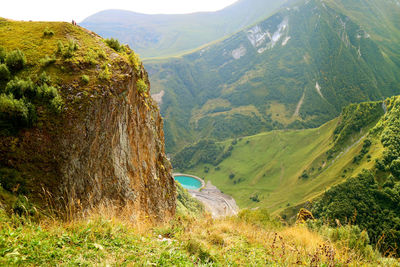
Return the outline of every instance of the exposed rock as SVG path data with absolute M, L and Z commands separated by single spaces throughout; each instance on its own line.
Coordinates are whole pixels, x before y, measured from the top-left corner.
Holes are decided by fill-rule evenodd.
M 314 218 L 311 212 L 304 208 L 302 208 L 297 215 L 296 224 L 299 224 L 304 223 L 309 220 L 314 220 Z
M 295 116 L 299 116 L 300 114 L 300 110 L 303 104 L 305 97 L 305 92 L 304 90 L 302 97 L 298 103 L 296 107 L 295 113 L 293 114 L 294 118 Z
M 292 37 L 288 36 L 282 41 L 282 46 L 286 46 L 289 41 L 291 38 Z
M 64 160 L 59 166 L 59 170 L 62 177 L 61 189 L 64 196 L 67 196 L 68 203 L 72 203 L 78 199 L 86 206 L 94 206 L 105 201 L 115 202 L 119 205 L 125 205 L 129 203 L 133 205 L 136 216 L 151 216 L 159 220 L 174 214 L 175 206 L 175 188 L 170 165 L 164 153 L 164 140 L 162 120 L 156 106 L 147 107 L 153 104 L 151 98 L 144 99 L 136 91 L 136 79 L 132 77 L 119 84 L 113 85 L 119 96 L 106 97 L 98 99 L 90 105 L 78 120 L 70 118 L 65 121 L 64 129 L 68 129 L 67 133 L 63 134 L 60 151 Z
M 155 100 L 160 107 L 162 104 L 163 97 L 165 93 L 165 91 L 163 90 L 158 93 L 154 94 L 151 95 L 154 100 Z
M 233 58 L 237 60 L 246 55 L 247 50 L 246 49 L 242 44 L 240 47 L 232 51 L 232 54 Z
M 109 65 L 112 76 L 108 81 L 100 80 L 89 89 L 80 87 L 77 81 L 64 81 L 60 89 L 65 105 L 63 112 L 58 116 L 43 110 L 39 122 L 32 127 L 21 130 L 17 135 L 2 137 L 0 141 L 0 164 L 18 172 L 24 180 L 30 198 L 43 206 L 48 205 L 57 210 L 71 212 L 84 212 L 105 205 L 118 211 L 126 207 L 124 214 L 128 213 L 133 220 L 145 218 L 151 221 L 167 220 L 174 215 L 176 206 L 176 190 L 170 164 L 165 155 L 164 144 L 163 122 L 156 104 L 149 95 L 149 84 L 147 74 L 142 65 L 136 69 L 121 55 L 107 48 L 108 55 L 114 55 Z M 146 92 L 139 93 L 136 86 L 139 79 L 144 80 L 148 87 Z

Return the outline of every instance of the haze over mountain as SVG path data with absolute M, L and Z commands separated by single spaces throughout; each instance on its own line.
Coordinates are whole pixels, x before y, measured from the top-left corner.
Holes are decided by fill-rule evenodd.
M 180 57 L 160 60 L 149 60 L 145 62 L 150 74 L 154 93 L 161 92 L 162 98 L 161 110 L 165 120 L 166 140 L 168 151 L 174 152 L 186 145 L 204 138 L 222 139 L 253 134 L 274 129 L 316 127 L 339 115 L 343 107 L 351 103 L 372 100 L 378 100 L 400 93 L 400 61 L 399 48 L 400 38 L 399 24 L 400 5 L 398 1 L 389 0 L 373 1 L 312 1 L 301 1 L 296 5 L 280 11 L 269 18 L 226 39 Z
M 153 15 L 143 14 L 122 10 L 106 10 L 95 14 L 82 21 L 80 25 L 94 31 L 102 36 L 106 38 L 114 37 L 134 48 L 143 58 L 165 56 L 179 53 L 190 50 L 233 33 L 270 15 L 291 0 L 241 0 L 217 12 L 202 12 L 189 14 L 167 15 Z

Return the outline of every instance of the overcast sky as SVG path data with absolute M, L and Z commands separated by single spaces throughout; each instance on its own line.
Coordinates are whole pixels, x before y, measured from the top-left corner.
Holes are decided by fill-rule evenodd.
M 91 15 L 99 11 L 107 9 L 121 9 L 150 14 L 178 14 L 195 12 L 200 11 L 213 11 L 221 9 L 237 1 L 238 0 L 95 0 L 62 0 L 5 0 L 0 9 L 0 17 L 3 17 L 16 20 L 33 20 L 56 21 L 69 21 L 73 19 L 79 22 Z

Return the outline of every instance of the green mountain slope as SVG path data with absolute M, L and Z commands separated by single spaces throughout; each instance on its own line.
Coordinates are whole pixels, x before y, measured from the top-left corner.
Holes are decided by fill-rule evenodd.
M 281 11 L 268 19 L 234 35 L 222 41 L 181 57 L 161 60 L 150 60 L 146 62 L 155 93 L 163 92 L 161 109 L 165 120 L 165 126 L 167 147 L 170 152 L 175 152 L 184 146 L 204 138 L 214 138 L 219 140 L 253 134 L 274 129 L 316 127 L 339 115 L 342 108 L 350 103 L 379 99 L 400 93 L 399 63 L 400 57 L 396 51 L 400 34 L 398 27 L 398 19 L 394 14 L 400 10 L 396 2 L 381 0 L 379 6 L 373 1 L 307 1 Z M 383 24 L 380 16 L 385 17 Z M 385 29 L 390 29 L 390 36 Z
M 354 158 L 361 150 L 364 144 L 365 135 L 368 131 L 384 113 L 381 102 L 368 102 L 346 108 L 340 119 L 333 120 L 316 129 L 276 131 L 266 132 L 251 136 L 206 145 L 202 144 L 185 148 L 175 156 L 172 163 L 182 171 L 197 175 L 211 181 L 225 193 L 233 196 L 241 207 L 266 207 L 272 211 L 281 211 L 291 206 L 296 206 L 318 196 L 331 186 L 342 182 L 350 176 L 360 173 L 363 168 L 369 168 L 373 166 L 372 161 L 359 164 L 354 162 Z M 369 152 L 370 157 L 375 158 L 381 156 L 382 146 L 375 142 Z
M 297 214 L 300 207 L 310 208 L 317 217 L 335 226 L 348 223 L 355 224 L 368 231 L 371 243 L 387 255 L 399 255 L 400 235 L 400 147 L 399 143 L 400 123 L 400 97 L 393 97 L 384 101 L 370 102 L 350 105 L 344 109 L 340 117 L 316 129 L 277 131 L 269 132 L 233 140 L 205 144 L 201 142 L 194 146 L 185 148 L 174 157 L 173 164 L 178 167 L 190 166 L 179 171 L 197 175 L 211 181 L 226 193 L 234 196 L 241 207 L 263 207 L 281 215 L 285 219 L 290 219 Z
M 290 1 L 286 0 L 241 0 L 222 10 L 215 12 L 206 12 L 177 15 L 150 15 L 120 10 L 106 10 L 95 14 L 85 19 L 80 25 L 92 30 L 105 37 L 115 37 L 134 48 L 141 56 L 146 58 L 163 56 L 175 54 L 194 49 L 205 44 L 216 40 L 240 30 L 270 15 L 283 5 Z

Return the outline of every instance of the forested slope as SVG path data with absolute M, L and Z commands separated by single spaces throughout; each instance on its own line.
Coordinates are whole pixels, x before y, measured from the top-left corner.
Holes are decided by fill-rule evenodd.
M 396 2 L 381 0 L 379 5 L 372 1 L 301 1 L 297 4 L 279 12 L 271 17 L 222 41 L 181 57 L 161 60 L 153 60 L 145 62 L 153 85 L 153 94 L 163 92 L 161 110 L 166 122 L 165 127 L 168 152 L 176 152 L 184 146 L 205 138 L 221 140 L 228 138 L 244 136 L 274 129 L 316 127 L 339 115 L 343 107 L 351 103 L 372 100 L 379 100 L 399 93 L 400 83 L 398 72 L 400 68 L 397 50 L 399 34 L 398 18 L 393 14 L 400 9 Z M 383 24 L 381 17 L 386 17 Z M 390 35 L 386 29 L 390 27 Z

